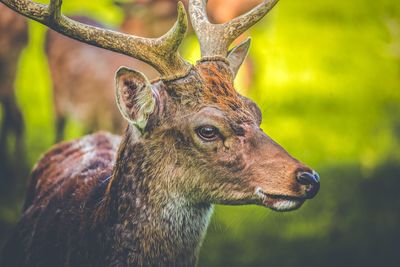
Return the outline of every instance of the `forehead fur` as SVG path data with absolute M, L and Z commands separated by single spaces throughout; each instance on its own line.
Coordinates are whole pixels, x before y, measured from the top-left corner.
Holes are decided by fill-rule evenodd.
M 243 99 L 235 89 L 233 83 L 233 76 L 231 71 L 225 63 L 217 61 L 209 61 L 205 62 L 202 62 L 196 66 L 205 85 L 201 89 L 202 101 L 207 105 L 214 105 L 224 112 L 235 114 L 235 118 L 249 119 L 250 113 L 248 110 L 249 108 L 243 100 Z
M 250 108 L 244 99 L 235 89 L 233 83 L 233 75 L 227 63 L 220 61 L 200 61 L 191 71 L 186 77 L 180 79 L 153 83 L 154 88 L 158 91 L 166 91 L 169 97 L 168 98 L 173 104 L 170 108 L 175 105 L 181 109 L 188 109 L 196 111 L 206 106 L 212 106 L 224 112 L 230 120 L 239 123 L 246 121 L 253 121 L 255 117 Z

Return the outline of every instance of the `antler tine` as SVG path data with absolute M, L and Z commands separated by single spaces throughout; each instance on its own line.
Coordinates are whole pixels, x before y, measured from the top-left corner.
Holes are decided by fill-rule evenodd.
M 49 5 L 45 5 L 26 0 L 0 0 L 3 3 L 15 11 L 25 16 L 37 21 L 62 34 L 79 41 L 122 54 L 139 59 L 149 64 L 159 71 L 163 77 L 174 77 L 184 75 L 188 72 L 190 65 L 179 55 L 178 48 L 182 41 L 186 33 L 187 27 L 187 19 L 186 12 L 181 2 L 178 3 L 178 19 L 172 28 L 164 35 L 158 38 L 144 38 L 117 32 L 88 25 L 75 21 L 61 14 L 61 10 L 62 0 L 51 0 Z
M 236 38 L 266 15 L 275 5 L 279 0 L 265 0 L 257 6 L 248 12 L 230 21 L 223 24 L 212 24 L 208 19 L 206 9 L 207 0 L 190 0 L 189 5 L 189 13 L 192 24 L 200 43 L 202 56 L 205 57 L 217 56 L 226 57 L 229 46 Z

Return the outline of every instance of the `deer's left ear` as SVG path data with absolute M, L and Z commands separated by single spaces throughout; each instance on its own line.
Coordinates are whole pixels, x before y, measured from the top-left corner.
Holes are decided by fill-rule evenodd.
M 235 78 L 239 69 L 246 57 L 247 56 L 250 45 L 251 40 L 252 39 L 248 38 L 247 39 L 238 45 L 228 52 L 227 60 L 229 61 L 231 69 L 233 71 Z
M 137 127 L 142 133 L 146 125 L 149 117 L 154 110 L 155 105 L 155 101 L 151 87 L 151 85 L 147 78 L 140 72 L 122 66 L 116 73 L 116 98 L 118 107 L 121 113 L 126 120 Z

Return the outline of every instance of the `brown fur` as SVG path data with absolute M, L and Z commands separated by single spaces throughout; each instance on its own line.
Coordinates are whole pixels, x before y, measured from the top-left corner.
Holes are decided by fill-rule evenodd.
M 212 103 L 225 111 L 232 111 L 236 114 L 237 112 L 246 111 L 244 102 L 239 95 L 233 86 L 233 79 L 232 74 L 229 69 L 226 68 L 224 64 L 219 64 L 221 63 L 211 61 L 204 64 L 199 65 L 199 72 L 203 79 L 205 85 L 203 91 L 202 91 L 204 103 Z

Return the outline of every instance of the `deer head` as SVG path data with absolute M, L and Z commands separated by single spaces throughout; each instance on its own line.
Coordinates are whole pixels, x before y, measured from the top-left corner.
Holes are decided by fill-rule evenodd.
M 234 79 L 239 68 L 246 56 L 250 45 L 250 38 L 229 51 L 229 46 L 237 37 L 263 17 L 276 4 L 277 0 L 266 0 L 247 13 L 233 20 L 223 24 L 211 24 L 206 16 L 206 0 L 192 0 L 189 4 L 190 17 L 201 46 L 201 58 L 194 67 L 179 55 L 178 48 L 185 35 L 187 24 L 186 12 L 180 2 L 178 6 L 178 19 L 172 29 L 162 37 L 155 39 L 147 39 L 81 24 L 60 14 L 61 0 L 52 0 L 49 7 L 28 1 L 0 0 L 5 4 L 24 15 L 36 20 L 63 34 L 81 41 L 139 59 L 153 66 L 161 75 L 160 79 L 151 82 L 140 72 L 122 66 L 116 73 L 116 93 L 117 103 L 122 115 L 130 123 L 126 134 L 130 140 L 128 145 L 141 144 L 151 155 L 146 160 L 148 177 L 164 177 L 156 182 L 161 186 L 166 185 L 170 194 L 176 194 L 193 203 L 254 204 L 263 205 L 276 210 L 290 210 L 300 207 L 304 201 L 315 196 L 319 188 L 319 179 L 318 174 L 291 156 L 260 129 L 261 113 L 256 104 L 249 99 L 238 94 L 234 87 Z

